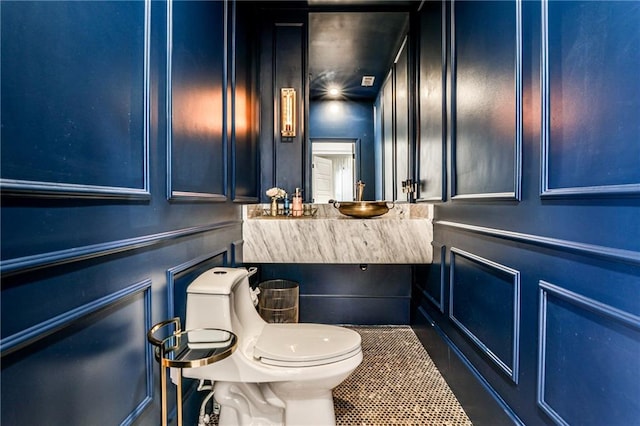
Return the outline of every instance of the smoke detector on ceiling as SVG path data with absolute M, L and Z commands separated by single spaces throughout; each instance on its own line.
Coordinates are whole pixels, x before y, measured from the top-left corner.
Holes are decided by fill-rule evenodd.
M 363 76 L 362 79 L 361 86 L 365 87 L 369 87 L 373 86 L 375 78 L 375 76 Z

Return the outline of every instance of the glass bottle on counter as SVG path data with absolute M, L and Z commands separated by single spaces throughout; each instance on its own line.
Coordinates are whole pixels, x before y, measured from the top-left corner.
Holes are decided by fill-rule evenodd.
M 284 199 L 284 215 L 286 216 L 290 216 L 290 204 L 289 199 L 287 194 Z
M 303 215 L 303 205 L 301 192 L 300 188 L 296 188 L 294 195 L 292 197 L 292 207 L 291 205 L 292 215 L 295 217 L 299 217 Z

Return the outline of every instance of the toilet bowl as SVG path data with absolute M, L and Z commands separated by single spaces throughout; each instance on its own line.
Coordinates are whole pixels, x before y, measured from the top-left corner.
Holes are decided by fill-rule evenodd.
M 361 338 L 355 331 L 332 325 L 298 323 L 294 324 L 268 324 L 260 317 L 252 303 L 248 275 L 246 269 L 217 267 L 207 271 L 195 279 L 187 289 L 186 329 L 216 328 L 233 332 L 238 338 L 238 349 L 228 358 L 203 367 L 183 369 L 183 377 L 215 381 L 214 397 L 221 406 L 219 425 L 335 425 L 332 390 L 350 375 L 362 361 Z

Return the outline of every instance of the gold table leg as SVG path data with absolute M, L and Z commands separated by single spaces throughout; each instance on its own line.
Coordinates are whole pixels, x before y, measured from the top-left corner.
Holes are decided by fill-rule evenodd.
M 161 406 L 162 426 L 167 426 L 167 406 L 166 383 L 166 372 L 164 366 L 160 362 L 161 394 Z
M 166 375 L 167 371 L 170 371 L 170 367 L 165 368 L 161 365 L 160 369 L 161 381 L 161 406 L 162 426 L 167 426 L 168 409 L 167 402 L 167 388 L 166 390 L 167 382 Z M 176 394 L 177 420 L 177 426 L 183 426 L 182 393 L 182 368 L 176 368 L 177 374 Z
M 183 426 L 182 409 L 182 369 L 177 367 L 177 392 L 176 396 L 177 402 L 177 426 Z

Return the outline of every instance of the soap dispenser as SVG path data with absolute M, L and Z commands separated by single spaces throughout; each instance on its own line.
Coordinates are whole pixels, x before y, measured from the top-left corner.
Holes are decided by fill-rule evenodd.
M 302 196 L 300 188 L 296 188 L 295 191 L 294 195 L 292 197 L 292 206 L 291 204 L 292 215 L 295 217 L 299 217 L 303 215 L 303 205 Z
M 290 216 L 290 202 L 288 196 L 289 195 L 285 195 L 284 200 L 284 215 L 286 216 Z

